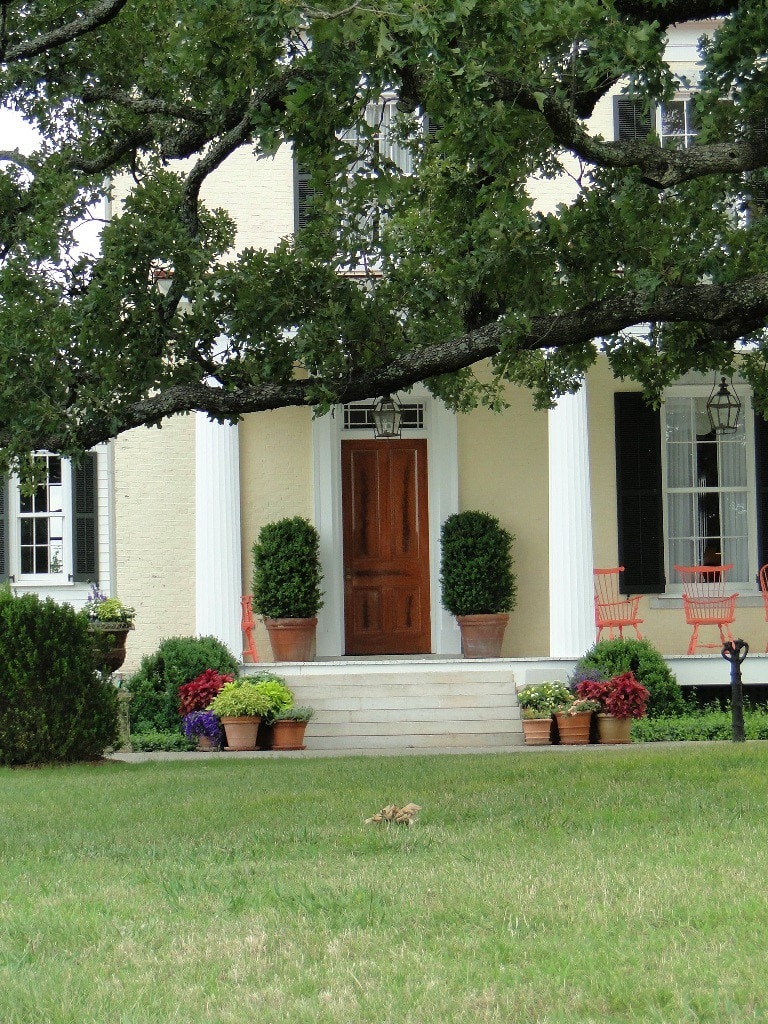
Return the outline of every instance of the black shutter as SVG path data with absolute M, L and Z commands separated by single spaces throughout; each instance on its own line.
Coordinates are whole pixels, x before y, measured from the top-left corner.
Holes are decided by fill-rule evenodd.
M 8 483 L 6 478 L 0 476 L 0 582 L 6 582 L 9 578 L 8 523 L 8 507 L 9 503 L 8 490 Z
M 761 415 L 755 414 L 754 421 L 756 479 L 757 548 L 758 552 L 758 568 L 768 562 L 768 423 Z
M 296 196 L 295 207 L 295 225 L 297 231 L 305 227 L 311 218 L 314 204 L 322 194 L 321 190 L 317 189 L 312 182 L 312 173 L 297 163 L 295 163 L 295 192 Z
M 662 477 L 660 414 L 645 403 L 642 392 L 622 392 L 615 395 L 616 464 L 619 564 L 625 567 L 620 590 L 625 594 L 660 593 L 665 589 Z
M 97 488 L 97 456 L 92 453 L 86 453 L 80 462 L 72 465 L 73 573 L 73 580 L 83 582 L 98 582 Z
M 614 115 L 615 139 L 625 141 L 636 139 L 645 139 L 653 130 L 654 122 L 652 109 L 647 106 L 644 101 L 621 96 L 616 96 L 614 100 Z

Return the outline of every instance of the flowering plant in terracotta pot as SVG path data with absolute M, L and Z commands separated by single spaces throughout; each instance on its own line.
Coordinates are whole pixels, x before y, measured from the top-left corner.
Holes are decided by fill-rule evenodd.
M 556 713 L 562 715 L 569 717 L 574 717 L 581 714 L 588 714 L 601 711 L 601 705 L 597 700 L 585 698 L 576 698 L 570 705 L 559 708 Z
M 127 606 L 116 597 L 108 597 L 99 590 L 97 584 L 92 584 L 85 606 L 85 614 L 91 624 L 120 624 L 132 629 L 135 616 L 135 609 Z
M 562 708 L 566 708 L 573 703 L 573 695 L 561 681 L 549 681 L 538 684 L 531 684 L 518 691 L 517 695 L 519 704 L 524 719 L 535 719 L 548 718 Z
M 219 718 L 212 711 L 204 710 L 197 710 L 184 715 L 182 726 L 184 734 L 190 739 L 204 737 L 211 741 L 211 747 L 219 748 L 223 739 L 223 730 Z
M 602 713 L 618 718 L 642 718 L 646 712 L 649 691 L 637 681 L 633 673 L 629 671 L 605 680 L 585 680 L 577 685 L 576 691 L 577 697 L 598 701 Z

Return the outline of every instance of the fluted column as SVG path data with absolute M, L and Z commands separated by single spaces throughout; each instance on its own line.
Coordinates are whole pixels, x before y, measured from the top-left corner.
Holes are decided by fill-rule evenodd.
M 241 560 L 239 454 L 239 437 L 237 424 L 220 424 L 211 420 L 203 413 L 196 413 L 196 631 L 198 635 L 212 635 L 224 642 L 236 658 L 241 659 L 242 641 L 240 628 Z
M 549 414 L 549 569 L 550 619 L 550 657 L 579 658 L 595 641 L 593 582 L 593 558 L 586 383 L 577 394 L 563 396 Z

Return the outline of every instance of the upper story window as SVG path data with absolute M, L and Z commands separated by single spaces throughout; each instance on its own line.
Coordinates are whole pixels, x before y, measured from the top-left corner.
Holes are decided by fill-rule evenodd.
M 614 100 L 614 116 L 615 138 L 621 140 L 643 139 L 653 132 L 658 132 L 660 143 L 663 147 L 687 148 L 692 145 L 698 131 L 694 107 L 691 96 L 680 96 L 664 104 L 648 107 L 641 99 L 618 95 Z

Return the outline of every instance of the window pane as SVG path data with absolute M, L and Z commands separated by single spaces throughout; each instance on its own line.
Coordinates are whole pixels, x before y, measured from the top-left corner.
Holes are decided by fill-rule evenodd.
M 661 129 L 662 135 L 682 135 L 685 131 L 685 122 L 684 101 L 680 100 L 676 100 L 663 105 L 661 111 Z
M 62 504 L 63 498 L 63 489 L 61 485 L 52 485 L 49 489 L 49 511 L 54 512 L 62 512 L 63 508 Z
M 679 398 L 668 398 L 665 403 L 666 431 L 666 438 L 668 442 L 690 442 L 692 437 L 691 424 L 691 399 Z
M 21 570 L 22 574 L 30 574 L 34 572 L 33 563 L 33 547 L 23 547 L 21 551 Z
M 45 547 L 39 546 L 34 548 L 35 556 L 35 574 L 48 574 L 48 549 L 47 545 Z
M 48 479 L 51 484 L 62 484 L 62 475 L 61 458 L 56 456 L 51 456 L 48 460 Z
M 721 482 L 723 487 L 745 487 L 747 482 L 746 438 L 737 434 L 734 440 L 722 441 L 720 447 L 720 462 Z
M 725 538 L 723 544 L 724 564 L 733 563 L 734 567 L 727 575 L 727 583 L 732 584 L 748 582 L 748 546 L 746 538 L 740 539 L 729 539 Z
M 696 448 L 696 484 L 700 487 L 715 487 L 719 486 L 718 469 L 718 449 L 716 441 L 706 442 L 697 441 Z
M 694 482 L 690 443 L 671 443 L 667 447 L 668 486 L 673 487 L 692 487 Z
M 676 494 L 668 495 L 668 535 L 672 538 L 692 539 L 694 532 L 693 507 L 693 497 L 691 493 Z
M 48 510 L 48 489 L 47 484 L 42 484 L 36 489 L 34 497 L 34 512 L 44 512 Z
M 670 541 L 670 566 L 671 582 L 680 584 L 682 582 L 679 576 L 674 569 L 674 565 L 678 565 L 687 566 L 695 564 L 698 560 L 694 555 L 694 545 L 692 540 L 680 539 Z
M 20 519 L 20 531 L 21 543 L 28 546 L 33 543 L 33 520 L 26 518 Z

